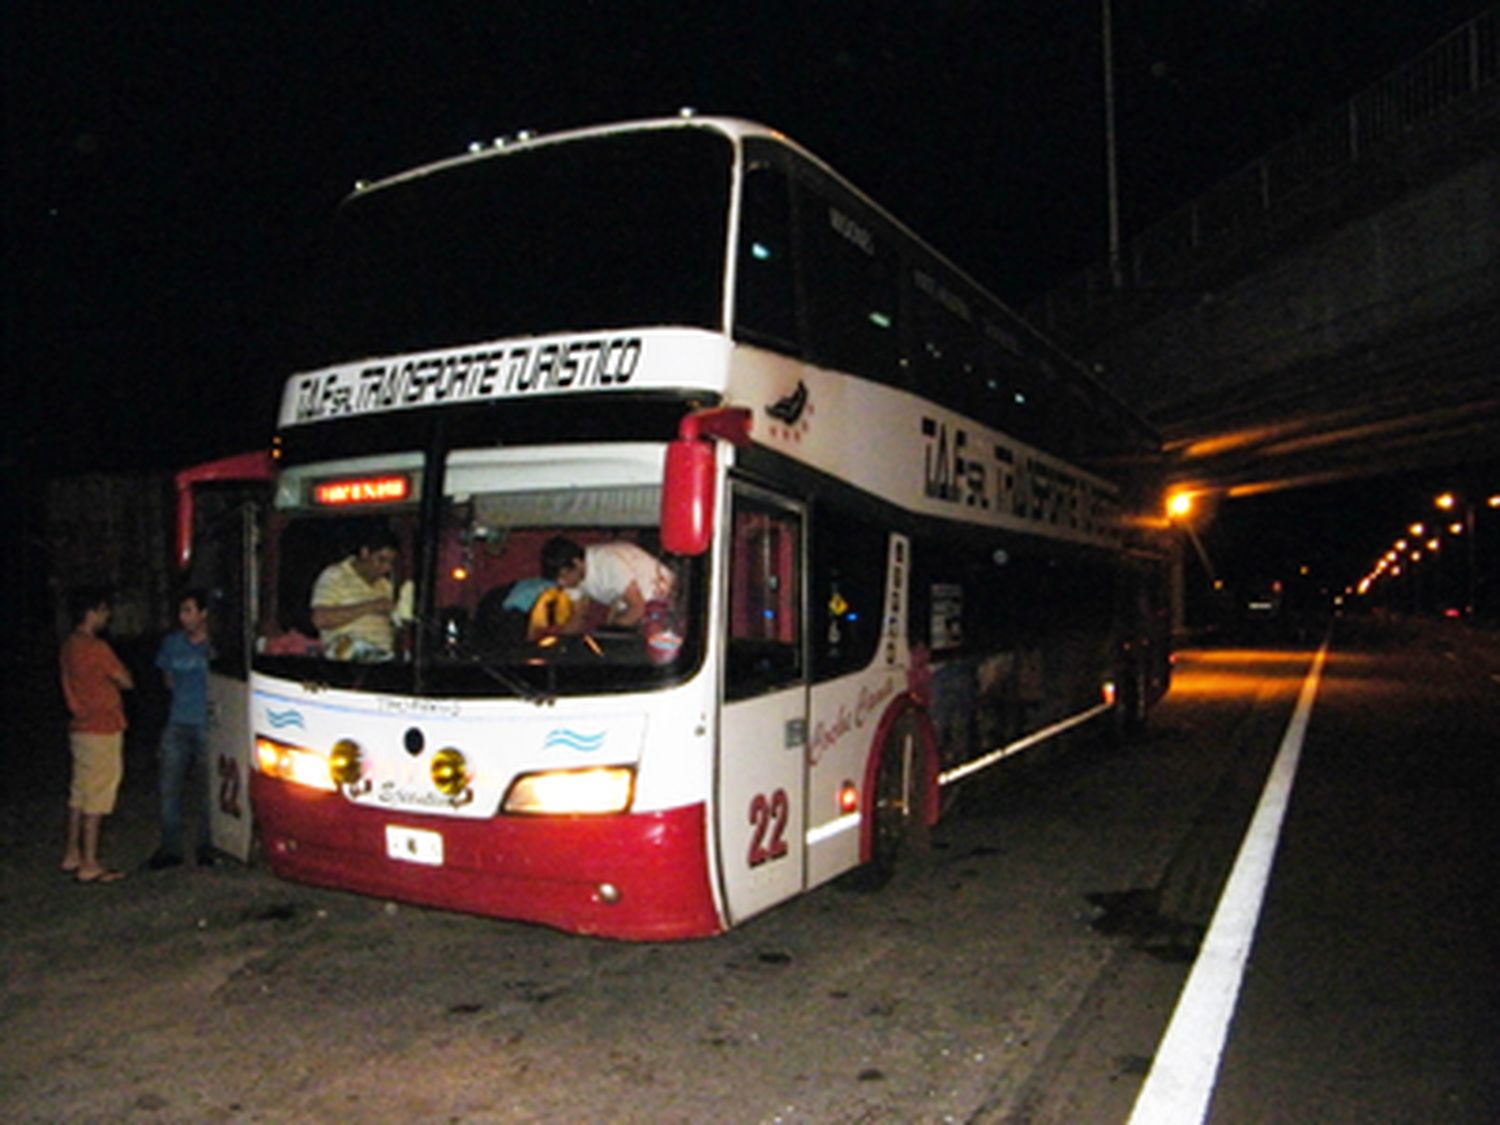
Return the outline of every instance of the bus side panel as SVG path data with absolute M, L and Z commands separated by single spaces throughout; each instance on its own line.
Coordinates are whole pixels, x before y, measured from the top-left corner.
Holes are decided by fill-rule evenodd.
M 877 587 L 871 587 L 876 573 L 858 566 L 858 552 L 880 550 L 875 541 L 866 539 L 860 521 L 835 521 L 826 509 L 819 516 L 821 564 L 815 566 L 810 582 L 814 607 L 826 607 L 811 641 L 824 659 L 831 659 L 835 638 L 848 645 L 853 653 L 865 654 L 855 631 L 863 622 L 878 623 L 879 633 L 868 639 L 870 662 L 860 670 L 815 684 L 810 694 L 808 812 L 808 887 L 823 883 L 869 860 L 866 836 L 871 809 L 867 802 L 871 764 L 878 757 L 896 710 L 907 711 L 914 703 L 914 678 L 925 678 L 925 655 L 917 672 L 908 641 L 906 608 L 910 594 L 910 541 L 905 534 L 878 532 L 885 553 Z M 859 808 L 847 812 L 843 806 L 846 788 L 859 793 Z M 935 763 L 929 764 L 929 777 L 937 777 Z
M 862 847 L 861 813 L 846 814 L 839 805 L 845 785 L 854 785 L 860 793 L 872 760 L 879 752 L 893 698 L 905 697 L 906 668 L 877 664 L 864 671 L 816 686 L 812 692 L 809 751 L 808 820 L 808 886 L 819 885 L 861 864 L 868 854 Z
M 726 929 L 714 905 L 708 874 L 705 809 L 701 803 L 656 813 L 590 817 L 499 817 L 482 820 L 460 820 L 356 807 L 339 795 L 303 790 L 257 773 L 252 776 L 252 792 L 265 858 L 275 873 L 284 878 L 435 907 L 547 925 L 569 932 L 632 940 L 662 940 L 710 936 Z M 388 856 L 388 826 L 441 835 L 441 862 L 433 865 Z

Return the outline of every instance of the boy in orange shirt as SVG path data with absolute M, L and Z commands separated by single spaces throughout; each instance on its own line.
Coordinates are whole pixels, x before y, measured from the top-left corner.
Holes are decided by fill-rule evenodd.
M 108 883 L 124 878 L 123 873 L 103 867 L 97 855 L 102 818 L 113 811 L 123 773 L 123 733 L 127 726 L 121 692 L 133 688 L 133 679 L 107 642 L 99 636 L 112 614 L 108 593 L 98 589 L 76 591 L 70 599 L 70 619 L 74 627 L 60 650 L 60 668 L 63 692 L 72 716 L 69 731 L 72 765 L 67 842 L 62 867 L 81 883 Z

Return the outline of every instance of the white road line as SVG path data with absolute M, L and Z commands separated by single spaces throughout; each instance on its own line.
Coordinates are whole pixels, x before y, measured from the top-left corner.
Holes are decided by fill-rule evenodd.
M 1257 807 L 1201 947 L 1132 1112 L 1129 1125 L 1195 1125 L 1205 1120 L 1248 958 L 1328 646 L 1326 639 L 1314 658 Z

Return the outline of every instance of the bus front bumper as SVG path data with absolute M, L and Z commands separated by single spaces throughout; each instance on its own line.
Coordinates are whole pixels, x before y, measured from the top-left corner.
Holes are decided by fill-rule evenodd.
M 251 795 L 264 856 L 275 875 L 293 880 L 428 906 L 542 924 L 575 933 L 631 940 L 666 940 L 710 936 L 725 930 L 710 888 L 704 805 L 699 804 L 659 812 L 604 816 L 496 817 L 481 819 L 428 816 L 354 805 L 340 794 L 319 792 L 252 772 Z

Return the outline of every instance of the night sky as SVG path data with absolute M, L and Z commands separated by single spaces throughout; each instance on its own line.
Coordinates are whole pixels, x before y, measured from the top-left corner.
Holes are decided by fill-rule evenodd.
M 5 364 L 10 391 L 0 461 L 66 469 L 167 468 L 265 442 L 285 369 L 280 356 L 292 279 L 323 223 L 353 182 L 460 152 L 472 139 L 675 112 L 681 106 L 764 121 L 805 144 L 1006 300 L 1018 306 L 1104 255 L 1106 229 L 1098 0 L 965 0 L 724 4 L 542 3 L 90 3 L 10 1 L 0 16 L 5 90 Z M 1116 0 L 1114 16 L 1121 197 L 1125 236 L 1185 202 L 1490 4 L 1475 0 Z

